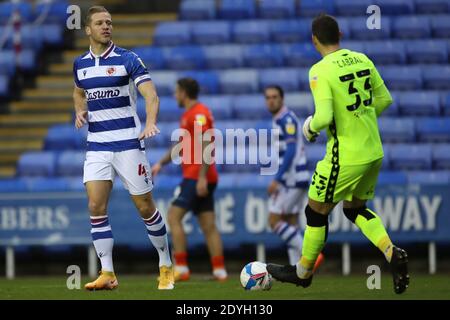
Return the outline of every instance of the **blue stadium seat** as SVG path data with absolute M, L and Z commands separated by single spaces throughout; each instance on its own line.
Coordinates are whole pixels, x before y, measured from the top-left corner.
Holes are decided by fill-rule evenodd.
M 398 116 L 399 112 L 399 98 L 401 94 L 398 93 L 400 92 L 392 91 L 390 92 L 393 100 L 393 102 L 388 108 L 384 110 L 381 116 L 383 117 L 390 116 Z M 382 73 L 381 76 L 383 76 Z
M 27 191 L 27 185 L 24 179 L 18 178 L 12 178 L 10 179 L 0 179 L 0 193 L 17 192 L 23 192 Z
M 161 97 L 160 100 L 159 120 L 164 121 L 179 121 L 181 115 L 183 111 L 178 105 L 176 101 L 173 97 Z
M 448 185 L 450 181 L 450 175 L 449 171 L 413 171 L 407 173 L 408 179 L 408 184 L 434 185 Z
M 432 66 L 423 66 L 423 72 L 424 88 L 428 89 L 437 90 L 450 90 L 450 65 L 436 65 Z
M 441 16 L 432 16 L 431 18 L 431 22 L 433 37 L 438 38 L 450 38 L 450 15 L 445 15 Z
M 223 69 L 238 68 L 243 65 L 243 58 L 242 47 L 239 45 L 229 44 L 231 45 L 216 45 L 208 46 L 204 47 L 204 52 L 206 63 L 207 68 L 214 69 Z
M 365 43 L 365 52 L 368 56 L 376 65 L 395 64 L 406 64 L 406 51 L 404 43 L 397 41 L 371 41 Z
M 373 4 L 374 0 L 335 0 L 334 3 L 336 15 L 341 16 L 362 16 L 366 14 L 366 11 L 369 6 Z
M 265 1 L 259 2 L 259 17 L 263 18 L 272 19 L 283 19 L 290 18 L 295 16 L 295 12 L 296 6 L 295 0 L 273 0 L 269 1 Z
M 159 190 L 163 189 L 166 190 L 173 190 L 180 184 L 181 180 L 181 179 L 180 175 L 174 175 L 160 174 L 157 176 L 152 178 L 155 186 Z
M 295 67 L 310 67 L 321 59 L 320 55 L 311 43 L 297 43 L 295 44 L 283 45 L 284 57 L 285 65 Z
M 199 82 L 200 88 L 200 94 L 215 94 L 219 92 L 219 77 L 217 72 L 213 71 L 205 70 L 207 71 L 189 71 L 181 73 L 180 77 L 189 77 L 193 78 Z
M 235 42 L 244 44 L 255 43 L 262 43 L 269 42 L 270 38 L 270 34 L 269 23 L 263 20 L 245 20 L 241 21 L 238 21 L 234 23 L 232 28 L 233 38 Z
M 77 135 L 80 134 L 76 128 L 71 124 L 58 124 L 60 125 L 55 125 L 49 128 L 47 135 L 45 139 L 45 149 L 50 150 L 66 150 L 75 149 L 78 147 L 77 142 Z
M 163 51 L 164 58 L 166 62 L 168 68 L 175 70 L 184 70 L 203 69 L 205 63 L 202 48 L 198 46 L 177 46 L 170 48 L 164 48 Z
M 381 171 L 378 177 L 377 185 L 379 186 L 395 184 L 400 185 L 406 185 L 408 182 L 408 178 L 406 174 L 406 173 L 399 171 Z
M 301 91 L 308 91 L 310 90 L 309 75 L 309 68 L 297 68 L 298 77 L 299 83 L 299 87 Z
M 383 117 L 379 119 L 379 129 L 383 142 L 415 142 L 415 128 L 413 119 L 405 118 L 385 118 Z
M 414 2 L 410 0 L 376 0 L 374 4 L 378 5 L 380 7 L 382 15 L 396 15 L 409 14 L 413 14 L 415 9 L 414 4 Z
M 396 17 L 393 22 L 392 33 L 394 37 L 404 39 L 410 39 L 429 38 L 431 35 L 430 19 L 425 16 L 417 16 L 413 15 L 411 16 L 406 16 Z
M 263 175 L 252 173 L 246 173 L 244 174 L 234 175 L 235 177 L 236 187 L 241 188 L 256 188 L 254 187 L 262 188 L 266 188 L 270 183 L 273 179 L 273 176 L 267 175 Z
M 152 71 L 151 74 L 152 79 L 156 87 L 159 96 L 172 95 L 174 91 L 177 79 L 178 79 L 177 73 L 173 71 Z
M 350 27 L 351 39 L 358 40 L 378 40 L 387 39 L 391 37 L 391 20 L 387 17 L 383 17 L 381 21 L 381 29 L 367 29 L 367 17 L 357 17 L 355 18 L 347 18 Z M 397 17 L 394 20 L 396 21 Z
M 390 146 L 390 159 L 392 168 L 398 170 L 430 170 L 432 167 L 432 160 L 431 145 L 427 144 L 395 144 Z
M 450 117 L 444 118 L 416 118 L 416 126 L 417 130 L 418 140 L 422 142 L 450 142 Z
M 220 3 L 218 13 L 219 11 L 219 17 L 223 19 L 233 20 L 240 19 L 249 19 L 255 17 L 255 2 L 252 0 L 222 0 Z
M 0 97 L 7 97 L 10 95 L 9 86 L 9 77 L 5 75 L 0 75 Z
M 210 108 L 211 112 L 213 113 L 214 119 L 220 120 L 224 120 L 231 119 L 233 115 L 232 102 L 232 97 L 225 95 L 208 95 L 210 96 L 205 95 L 200 97 L 200 101 Z
M 231 41 L 231 23 L 224 21 L 214 21 L 212 22 L 205 21 L 201 22 L 196 22 L 191 24 L 192 30 L 192 37 L 194 42 L 198 44 L 216 44 L 227 43 Z
M 254 120 L 259 119 L 266 119 L 270 118 L 270 113 L 266 111 L 266 106 L 264 97 L 260 94 L 256 95 L 239 95 L 234 97 L 233 104 L 233 109 L 235 117 L 238 119 Z
M 434 169 L 437 169 L 450 170 L 450 145 L 448 144 L 435 144 L 437 145 L 433 145 L 432 154 L 433 161 L 433 165 Z
M 450 116 L 450 93 L 443 93 L 442 96 L 442 102 L 443 110 L 443 114 L 447 116 Z
M 151 70 L 160 69 L 164 69 L 166 66 L 165 62 L 162 48 L 153 46 L 145 46 L 141 47 L 136 47 L 131 50 L 138 55 L 147 67 Z
M 350 23 L 352 23 L 352 22 L 351 18 L 345 17 L 337 17 L 338 25 L 339 25 L 339 29 L 342 34 L 342 37 L 345 39 L 350 39 L 351 33 Z M 309 25 L 308 30 L 311 30 L 311 23 L 309 23 Z
M 214 19 L 216 15 L 216 5 L 215 1 L 193 0 L 183 0 L 180 5 L 180 9 L 179 13 L 180 19 L 187 20 L 205 20 Z
M 51 22 L 53 23 L 57 23 L 64 26 L 69 15 L 67 12 L 67 9 L 70 4 L 66 1 L 57 0 L 59 1 L 39 1 L 35 8 L 35 15 L 38 20 L 41 15 L 46 18 L 43 21 L 47 23 Z
M 307 168 L 310 170 L 314 170 L 317 163 L 319 161 L 323 159 L 326 153 L 326 145 L 324 144 L 306 144 L 305 146 L 305 150 L 307 158 Z
M 235 174 L 222 173 L 224 174 L 220 174 L 220 181 L 218 185 L 218 190 L 222 189 L 235 188 L 236 184 L 239 179 L 236 179 L 241 175 L 236 176 Z
M 383 149 L 384 157 L 383 157 L 381 170 L 389 170 L 390 168 L 390 149 L 387 144 L 383 144 Z
M 22 154 L 18 162 L 17 171 L 19 175 L 24 176 L 53 176 L 55 172 L 55 165 L 56 157 L 54 152 L 28 152 L 23 154 Z
M 305 21 L 300 21 L 291 19 L 289 20 L 280 20 L 274 21 L 270 23 L 270 29 L 271 37 L 274 42 L 298 42 L 307 41 L 310 36 L 310 24 Z
M 438 116 L 440 113 L 440 108 L 439 93 L 437 92 L 418 91 L 411 92 L 404 92 L 400 95 L 399 100 L 399 110 L 402 115 L 434 116 Z
M 246 67 L 256 68 L 260 68 L 275 67 L 282 66 L 283 62 L 283 53 L 282 49 L 279 45 L 273 44 L 256 44 L 252 45 L 244 46 L 243 53 L 244 63 Z
M 286 106 L 291 109 L 295 112 L 297 116 L 301 117 L 305 117 L 313 114 L 314 110 L 314 103 L 311 94 L 307 93 L 286 93 L 284 100 Z
M 220 80 L 221 92 L 225 94 L 240 94 L 257 92 L 259 88 L 258 87 L 258 74 L 256 70 L 252 69 L 236 69 L 234 70 L 225 70 L 220 73 Z
M 417 41 L 408 41 L 406 44 L 406 50 L 408 57 L 408 61 L 410 64 L 431 63 L 447 63 L 448 55 L 447 45 L 445 41 L 431 40 L 419 40 Z
M 300 16 L 305 16 L 314 17 L 318 15 L 323 12 L 327 13 L 328 14 L 334 14 L 335 10 L 333 1 L 331 0 L 310 0 L 306 1 L 300 1 L 297 14 Z
M 36 52 L 33 50 L 29 49 L 25 49 L 20 52 L 18 62 L 20 67 L 22 71 L 30 72 L 34 72 L 35 71 L 37 67 L 36 56 Z
M 360 52 L 366 52 L 366 47 L 362 41 L 345 41 L 345 40 L 340 42 L 341 46 L 341 48 L 349 49 L 350 50 Z M 372 41 L 370 43 L 374 42 L 376 41 Z
M 269 85 L 273 85 L 275 84 L 281 86 L 285 92 L 294 91 L 298 91 L 300 86 L 299 75 L 298 71 L 296 69 L 280 68 L 261 70 L 259 73 L 260 88 L 264 88 Z
M 54 24 L 45 24 L 41 26 L 42 30 L 43 38 L 44 42 L 48 45 L 55 46 L 62 46 L 64 43 L 64 29 L 63 25 L 52 23 Z
M 160 46 L 169 45 L 179 45 L 188 44 L 191 40 L 191 36 L 190 23 L 186 22 L 164 22 L 158 24 L 154 32 L 153 37 L 153 43 Z
M 389 66 L 385 67 L 380 67 L 378 68 L 381 75 L 386 83 L 387 87 L 392 90 L 414 90 L 422 88 L 422 71 L 420 67 L 416 66 Z
M 77 176 L 79 177 L 66 177 L 65 179 L 67 182 L 69 191 L 85 191 L 85 187 L 83 183 L 83 177 L 81 176 Z
M 56 163 L 56 175 L 61 176 L 81 176 L 83 173 L 84 162 L 86 158 L 85 151 L 65 151 L 60 154 L 57 158 Z
M 29 178 L 26 180 L 28 191 L 33 192 L 44 192 L 53 191 L 51 192 L 60 191 L 69 191 L 69 185 L 68 181 L 64 178 L 56 177 L 37 177 L 35 178 Z
M 32 19 L 33 12 L 32 11 L 32 7 L 31 3 L 27 2 L 21 1 L 17 3 L 14 3 L 11 1 L 7 2 L 0 3 L 0 24 L 7 24 L 10 19 L 11 18 L 14 11 L 19 10 L 22 22 L 30 22 Z
M 3 50 L 1 51 L 0 52 L 0 74 L 4 75 L 13 76 L 15 73 L 16 68 L 14 52 L 11 50 Z M 2 32 L 1 27 L 0 29 L 0 35 Z
M 450 4 L 448 0 L 415 0 L 415 2 L 416 12 L 420 14 L 440 14 L 450 12 Z

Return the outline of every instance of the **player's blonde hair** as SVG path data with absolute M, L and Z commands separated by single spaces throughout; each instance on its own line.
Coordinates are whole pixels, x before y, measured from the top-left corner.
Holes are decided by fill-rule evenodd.
M 93 14 L 104 12 L 109 13 L 109 11 L 103 6 L 93 6 L 89 8 L 87 13 L 85 17 L 85 26 L 89 26 L 91 22 L 91 18 Z

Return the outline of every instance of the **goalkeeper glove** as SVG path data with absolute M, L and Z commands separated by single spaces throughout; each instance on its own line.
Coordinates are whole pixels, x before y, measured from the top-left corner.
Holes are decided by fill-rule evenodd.
M 312 120 L 312 116 L 309 116 L 305 121 L 303 125 L 303 133 L 305 137 L 308 142 L 315 142 L 317 137 L 319 136 L 320 132 L 315 132 L 310 129 L 310 123 Z

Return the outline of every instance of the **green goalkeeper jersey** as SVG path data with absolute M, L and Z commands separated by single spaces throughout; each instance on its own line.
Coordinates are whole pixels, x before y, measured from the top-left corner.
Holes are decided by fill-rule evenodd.
M 373 101 L 373 92 L 382 86 L 389 95 L 383 81 L 373 63 L 366 55 L 346 49 L 340 49 L 327 55 L 310 69 L 309 76 L 310 85 L 315 105 L 315 113 L 310 125 L 311 130 L 318 131 L 324 128 L 323 124 L 327 124 L 327 135 L 328 139 L 325 159 L 335 164 L 344 165 L 352 165 L 368 163 L 383 157 L 383 151 L 377 123 L 377 115 Z

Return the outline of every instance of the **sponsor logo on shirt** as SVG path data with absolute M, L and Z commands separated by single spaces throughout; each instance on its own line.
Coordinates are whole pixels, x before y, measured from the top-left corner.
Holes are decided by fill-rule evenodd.
M 95 100 L 98 99 L 102 99 L 118 97 L 120 94 L 120 90 L 118 89 L 113 89 L 115 90 L 109 89 L 105 90 L 98 90 L 91 92 L 86 91 L 86 95 L 87 101 Z

